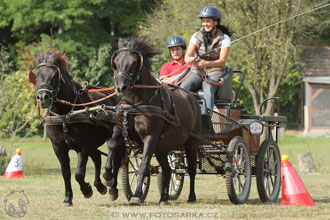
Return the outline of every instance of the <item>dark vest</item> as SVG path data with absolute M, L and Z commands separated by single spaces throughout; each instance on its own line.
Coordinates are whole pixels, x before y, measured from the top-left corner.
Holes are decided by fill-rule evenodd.
M 196 51 L 198 56 L 202 55 L 209 51 L 213 50 L 207 57 L 202 59 L 213 61 L 211 60 L 215 60 L 219 59 L 222 42 L 224 39 L 224 34 L 221 30 L 217 29 L 216 33 L 211 45 L 209 45 L 211 49 L 205 52 L 205 44 L 203 38 L 202 27 L 197 33 L 196 37 L 197 39 L 197 51 Z M 205 70 L 207 75 L 224 74 L 225 74 L 225 69 L 224 67 L 220 68 L 212 67 L 207 67 L 203 69 Z M 193 69 L 198 71 L 197 66 L 196 68 L 195 65 Z

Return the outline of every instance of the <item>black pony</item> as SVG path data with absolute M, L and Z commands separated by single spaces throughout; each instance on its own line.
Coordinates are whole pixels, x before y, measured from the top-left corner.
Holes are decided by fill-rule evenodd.
M 128 139 L 137 143 L 142 143 L 143 149 L 143 158 L 138 172 L 137 185 L 135 192 L 129 203 L 133 205 L 137 205 L 141 204 L 142 186 L 144 177 L 149 175 L 149 167 L 152 156 L 155 155 L 162 169 L 164 179 L 160 203 L 162 205 L 168 204 L 169 185 L 171 174 L 171 169 L 168 163 L 167 153 L 184 145 L 188 161 L 188 172 L 190 176 L 190 190 L 188 202 L 195 202 L 196 198 L 194 190 L 195 177 L 196 173 L 197 149 L 199 142 L 190 135 L 192 133 L 199 135 L 201 131 L 201 113 L 197 98 L 193 94 L 186 90 L 179 88 L 168 89 L 163 86 L 151 75 L 150 58 L 160 53 L 145 43 L 143 39 L 137 38 L 130 41 L 121 39 L 118 44 L 118 50 L 114 52 L 112 59 L 115 72 L 115 87 L 117 92 L 123 96 L 117 112 L 123 115 L 125 123 L 121 127 L 115 126 L 111 141 L 115 142 L 122 132 L 128 129 Z
M 107 190 L 100 180 L 101 157 L 101 153 L 98 149 L 105 141 L 109 139 L 112 133 L 113 125 L 83 117 L 83 119 L 75 119 L 69 120 L 62 116 L 73 110 L 81 109 L 85 107 L 83 103 L 87 103 L 108 96 L 109 92 L 107 94 L 99 92 L 90 93 L 84 90 L 81 84 L 75 82 L 69 73 L 65 55 L 59 51 L 51 48 L 48 52 L 37 56 L 37 63 L 35 74 L 31 71 L 29 75 L 29 80 L 35 85 L 36 97 L 38 104 L 43 108 L 48 109 L 43 119 L 47 126 L 47 135 L 50 139 L 52 143 L 54 151 L 60 163 L 65 185 L 65 199 L 63 203 L 64 206 L 71 206 L 72 202 L 73 194 L 71 186 L 71 176 L 69 150 L 72 149 L 76 151 L 78 155 L 78 162 L 75 177 L 79 184 L 83 195 L 87 198 L 92 197 L 93 191 L 89 183 L 85 183 L 86 164 L 88 160 L 88 155 L 93 160 L 95 167 L 95 178 L 94 185 L 101 194 L 105 194 Z M 118 170 L 120 166 L 122 152 L 111 152 L 117 155 L 114 161 L 107 161 L 106 168 L 111 169 L 114 164 L 114 170 Z M 119 102 L 117 96 L 112 97 L 96 103 L 114 106 Z M 118 197 L 117 182 L 108 184 L 113 186 L 109 190 L 110 198 L 114 198 Z M 60 100 L 65 100 L 61 104 Z M 117 172 L 113 174 L 117 177 Z M 73 107 L 73 104 L 79 107 Z

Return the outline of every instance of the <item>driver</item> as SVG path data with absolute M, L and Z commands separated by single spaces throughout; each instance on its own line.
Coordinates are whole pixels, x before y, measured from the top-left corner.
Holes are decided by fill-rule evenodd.
M 185 63 L 195 63 L 191 73 L 182 83 L 180 87 L 196 93 L 198 89 L 203 88 L 207 108 L 212 109 L 213 111 L 214 101 L 214 96 L 217 86 L 205 82 L 201 76 L 204 75 L 209 82 L 219 82 L 219 80 L 225 73 L 225 64 L 230 50 L 231 42 L 230 38 L 233 32 L 223 25 L 220 25 L 221 17 L 220 10 L 212 6 L 207 6 L 202 9 L 198 17 L 201 19 L 202 27 L 195 33 L 191 37 L 185 58 Z M 195 59 L 195 54 L 203 57 Z M 205 57 L 201 55 L 208 53 Z

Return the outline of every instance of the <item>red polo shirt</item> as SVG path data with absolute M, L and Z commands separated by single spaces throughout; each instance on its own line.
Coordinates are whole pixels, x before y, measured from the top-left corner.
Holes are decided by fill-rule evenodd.
M 182 64 L 181 64 L 177 62 L 172 59 L 171 62 L 167 63 L 164 64 L 161 68 L 159 76 L 160 77 L 164 75 L 167 75 L 171 73 L 185 64 L 184 60 Z M 189 64 L 185 67 L 177 71 L 170 76 L 174 76 L 182 73 L 188 66 L 192 67 L 193 63 Z

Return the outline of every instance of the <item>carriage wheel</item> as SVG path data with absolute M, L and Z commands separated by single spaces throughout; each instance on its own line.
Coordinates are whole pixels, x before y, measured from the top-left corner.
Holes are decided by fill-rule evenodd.
M 134 194 L 137 183 L 138 169 L 139 169 L 142 158 L 142 156 L 138 154 L 139 155 L 134 156 L 134 152 L 135 151 L 131 150 L 128 153 L 128 159 L 124 166 L 123 167 L 121 174 L 122 185 L 124 194 L 127 200 L 130 201 L 131 198 Z M 150 176 L 146 176 L 143 181 L 142 192 L 141 200 L 144 201 L 148 193 L 149 188 L 150 184 Z
M 243 137 L 236 136 L 230 141 L 228 149 L 227 160 L 225 167 L 226 173 L 226 186 L 228 195 L 232 203 L 237 204 L 242 204 L 246 202 L 249 196 L 251 185 L 251 170 L 250 155 L 248 147 L 246 142 Z
M 275 141 L 271 139 L 266 139 L 262 144 L 260 148 L 257 156 L 256 171 L 256 179 L 258 192 L 261 202 L 272 201 L 276 201 L 278 197 L 280 191 L 281 183 L 281 175 L 280 154 L 279 149 Z
M 183 187 L 184 181 L 184 174 L 175 174 L 176 164 L 177 163 L 176 158 L 174 154 L 169 154 L 168 156 L 169 164 L 172 170 L 169 188 L 169 200 L 177 200 L 179 197 L 181 193 Z M 162 193 L 163 183 L 163 176 L 161 171 L 157 176 L 158 184 L 158 189 L 160 194 Z M 183 157 L 181 158 L 180 156 L 180 161 L 178 161 L 183 163 Z

